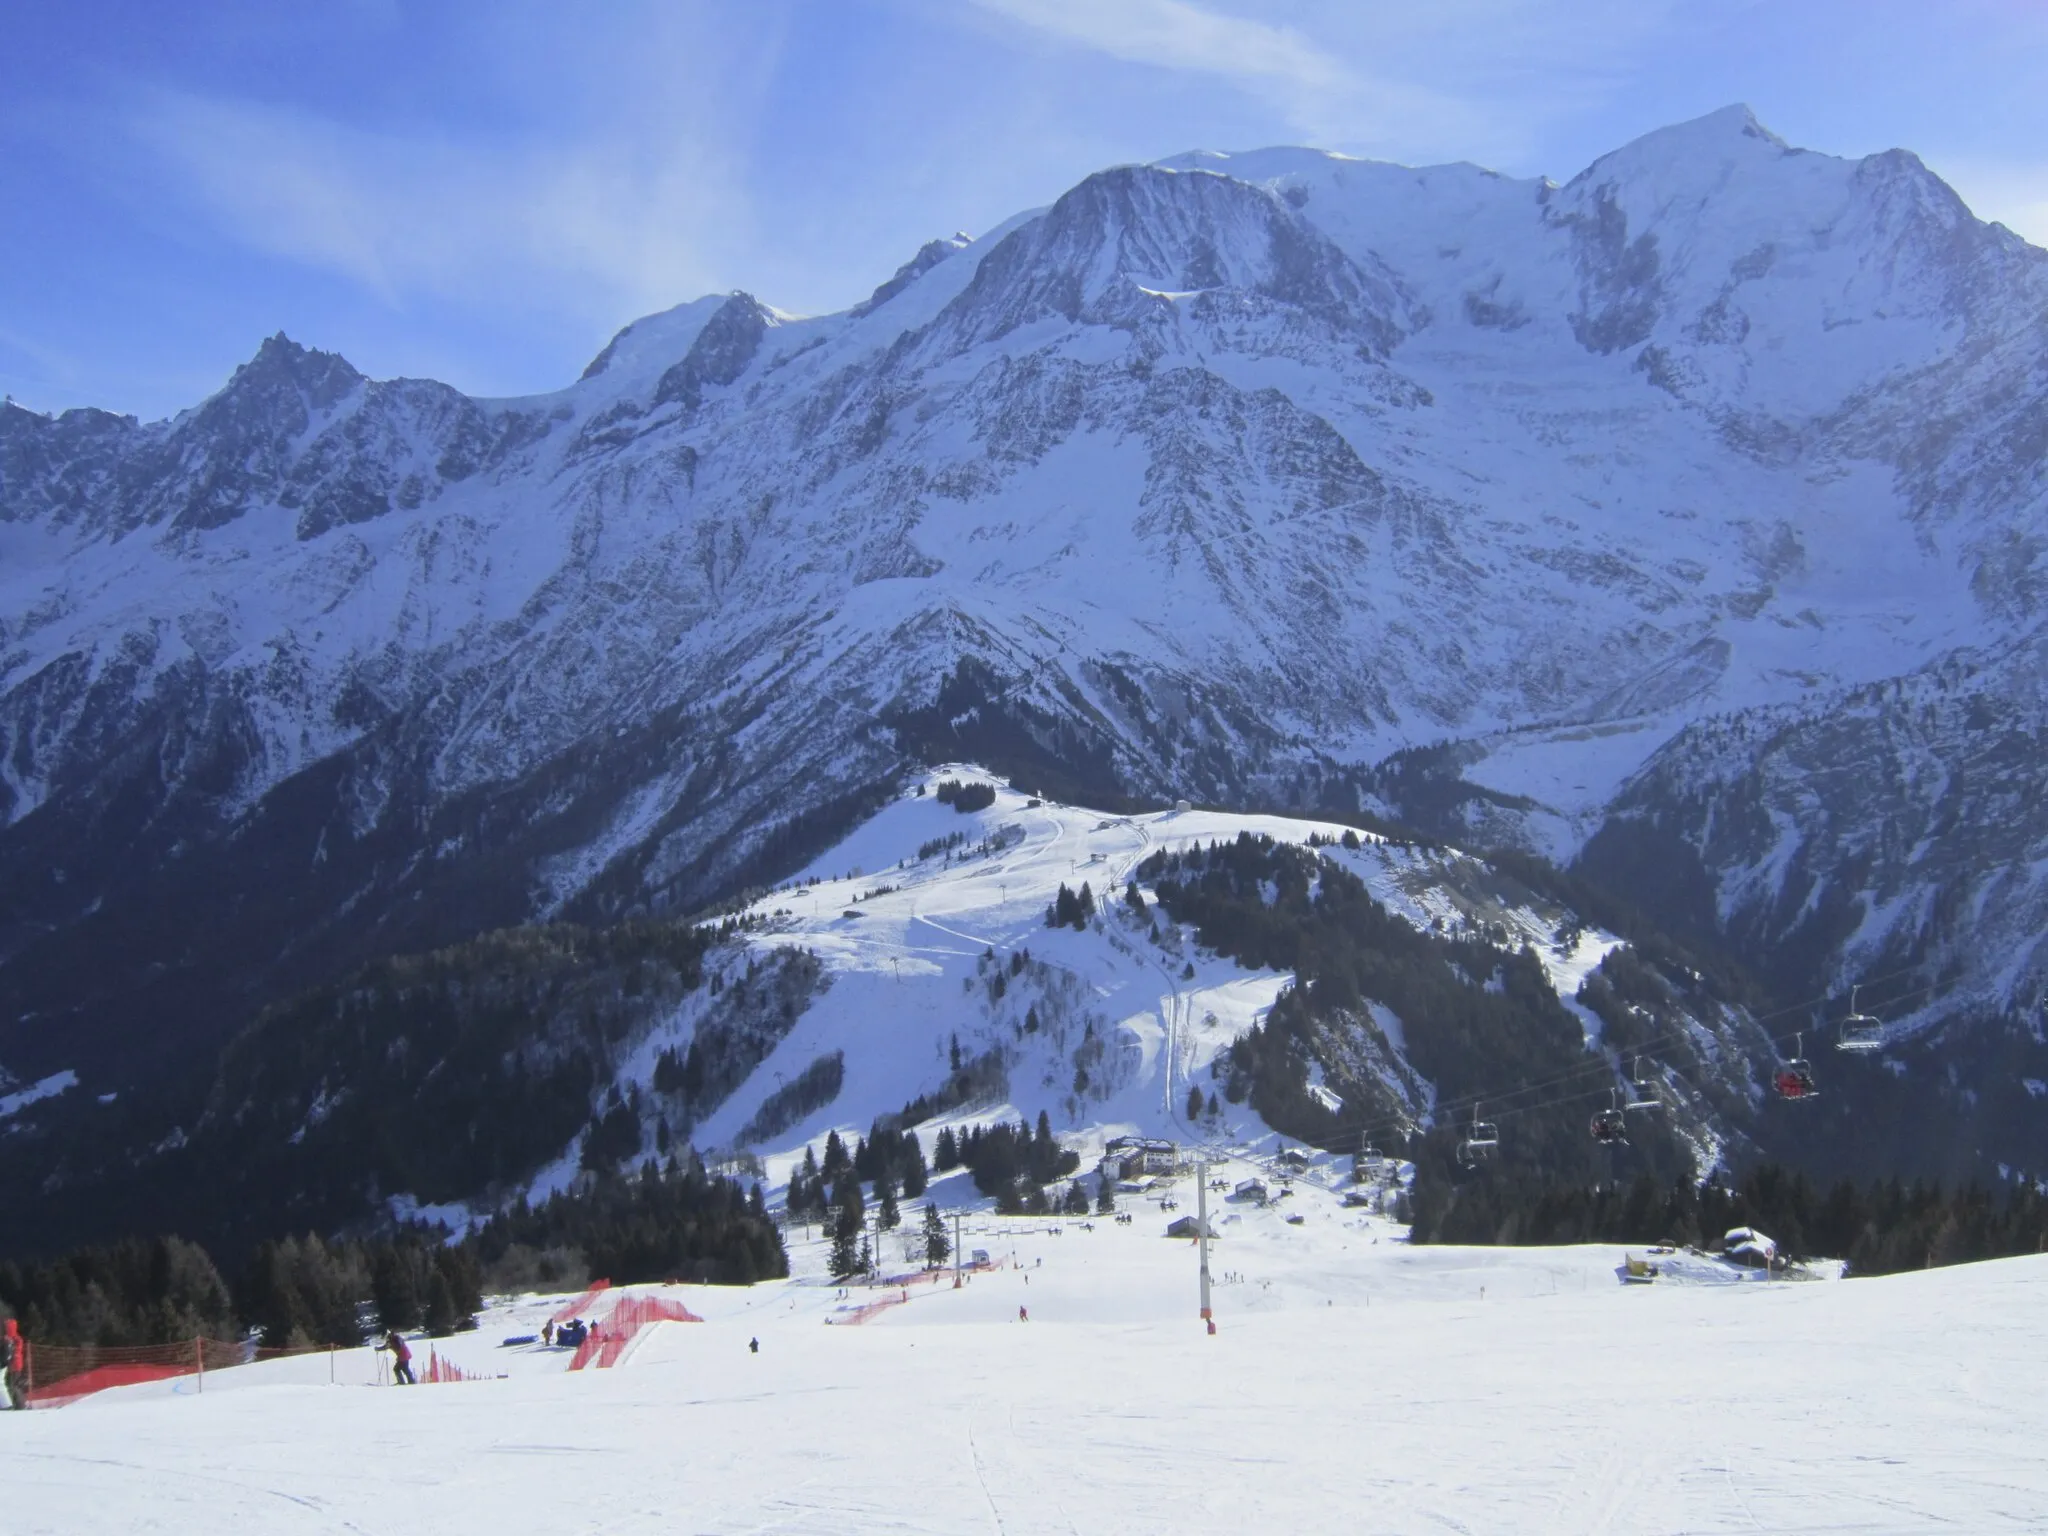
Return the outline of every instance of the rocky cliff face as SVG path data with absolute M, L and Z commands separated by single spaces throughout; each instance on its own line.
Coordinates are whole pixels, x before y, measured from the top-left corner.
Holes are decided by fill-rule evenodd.
M 1909 154 L 1845 161 L 1789 148 L 1737 109 L 1646 137 L 1558 187 L 1455 166 L 1420 171 L 1289 149 L 1106 171 L 978 241 L 935 241 L 852 312 L 797 319 L 743 294 L 713 296 L 628 326 L 573 386 L 534 400 L 473 401 L 432 382 L 366 380 L 342 360 L 272 337 L 215 398 L 169 422 L 0 410 L 0 1063 L 23 1078 L 70 1066 L 114 1086 L 221 1038 L 260 1000 L 364 958 L 527 918 L 684 910 L 781 866 L 854 817 L 907 761 L 943 749 L 1103 793 L 1267 801 L 1340 799 L 1571 858 L 1716 933 L 1788 985 L 1830 988 L 1878 964 L 1927 969 L 1922 1025 L 2025 993 L 2038 914 L 2022 858 L 2040 775 L 2017 745 L 2035 729 L 2048 257 L 1968 212 Z

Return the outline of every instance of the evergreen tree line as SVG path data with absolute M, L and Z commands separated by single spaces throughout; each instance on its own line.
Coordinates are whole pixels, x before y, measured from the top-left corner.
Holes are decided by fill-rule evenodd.
M 28 1338 L 51 1344 L 129 1346 L 252 1336 L 266 1348 L 363 1344 L 372 1328 L 445 1334 L 472 1326 L 485 1286 L 581 1285 L 594 1273 L 622 1283 L 669 1279 L 738 1284 L 787 1275 L 787 1253 L 755 1187 L 708 1175 L 693 1157 L 688 1167 L 646 1165 L 637 1177 L 601 1174 L 585 1189 L 556 1195 L 538 1206 L 518 1205 L 457 1244 L 445 1242 L 438 1230 L 414 1229 L 375 1239 L 327 1238 L 311 1233 L 257 1244 L 231 1287 L 203 1246 L 171 1235 L 82 1248 L 47 1261 L 0 1263 L 0 1312 L 16 1317 Z
M 580 1253 L 590 1274 L 604 1276 L 619 1284 L 672 1280 L 714 1284 L 746 1284 L 788 1275 L 788 1259 L 778 1228 L 766 1210 L 759 1186 L 707 1173 L 693 1152 L 685 1165 L 672 1158 L 666 1168 L 645 1162 L 637 1176 L 602 1171 L 583 1188 L 557 1194 L 537 1207 L 522 1201 L 486 1224 L 472 1240 L 486 1271 L 518 1250 L 523 1253 L 571 1250 Z
M 42 1263 L 0 1263 L 0 1310 L 18 1319 L 23 1333 L 31 1339 L 57 1343 L 133 1346 L 179 1342 L 199 1337 L 230 1338 L 239 1336 L 237 1309 L 229 1289 L 205 1248 L 175 1237 L 125 1239 L 111 1244 L 82 1248 Z
M 402 1233 L 388 1239 L 331 1242 L 312 1234 L 264 1242 L 254 1252 L 232 1288 L 203 1247 L 175 1236 L 132 1240 L 80 1249 L 41 1263 L 0 1265 L 0 1308 L 16 1318 L 29 1339 L 52 1344 L 124 1347 L 248 1337 L 269 1348 L 361 1344 L 369 1325 L 446 1334 L 471 1325 L 481 1303 L 475 1254 L 466 1246 L 450 1247 L 423 1233 Z
M 996 1199 L 1001 1214 L 1043 1214 L 1051 1209 L 1044 1188 L 1078 1170 L 1079 1154 L 1062 1148 L 1052 1133 L 1047 1113 L 1040 1111 L 1035 1130 L 1025 1122 L 967 1126 L 956 1134 L 949 1128 L 941 1130 L 937 1149 L 939 1169 L 966 1166 L 980 1194 Z
M 980 1055 L 966 1056 L 957 1035 L 950 1041 L 950 1065 L 948 1077 L 938 1089 L 919 1096 L 905 1105 L 898 1118 L 904 1126 L 917 1125 L 959 1106 L 1001 1098 L 1008 1091 L 1007 1065 L 1002 1046 L 996 1043 Z M 1013 964 L 1021 963 L 1013 955 Z
M 948 779 L 935 786 L 934 796 L 941 804 L 949 804 L 959 813 L 965 814 L 985 809 L 993 805 L 995 798 L 994 785 L 984 782 L 964 783 L 956 779 Z
M 1246 834 L 1231 842 L 1151 857 L 1139 869 L 1172 919 L 1194 924 L 1199 942 L 1248 966 L 1291 970 L 1296 977 L 1265 1017 L 1231 1045 L 1213 1069 L 1226 1098 L 1250 1104 L 1274 1130 L 1334 1150 L 1356 1150 L 1364 1139 L 1392 1142 L 1406 1109 L 1368 1066 L 1372 1053 L 1357 1048 L 1370 1023 L 1367 1001 L 1383 1004 L 1403 1021 L 1408 1062 L 1448 1101 L 1582 1072 L 1589 1066 L 1581 1022 L 1563 1008 L 1533 950 L 1508 951 L 1474 937 L 1419 930 L 1375 901 L 1361 879 L 1306 849 Z M 1667 1183 L 1690 1172 L 1690 1156 L 1660 1119 L 1633 1122 L 1627 1146 L 1601 1147 L 1588 1134 L 1589 1113 L 1608 1099 L 1597 1086 L 1587 1096 L 1517 1108 L 1512 1129 L 1483 1175 L 1495 1190 L 1512 1183 L 1530 1195 L 1542 1187 L 1624 1181 L 1642 1173 Z M 1409 1154 L 1426 1173 L 1462 1189 L 1453 1155 L 1463 1127 L 1449 1125 L 1414 1143 Z M 1335 1110 L 1309 1090 L 1315 1063 L 1344 1107 Z
M 1078 931 L 1085 931 L 1089 920 L 1096 912 L 1096 903 L 1089 884 L 1084 881 L 1078 893 L 1070 890 L 1064 882 L 1059 885 L 1055 899 L 1047 908 L 1045 922 L 1047 927 L 1070 927 Z
M 472 1327 L 483 1300 L 477 1258 L 470 1245 L 447 1245 L 421 1235 L 374 1241 L 327 1241 L 309 1234 L 262 1243 L 252 1256 L 239 1296 L 242 1325 L 266 1348 L 299 1348 L 323 1345 L 349 1347 L 364 1343 L 372 1322 L 379 1330 L 425 1330 L 438 1337 Z
M 1334 1149 L 1354 1144 L 1361 1110 L 1385 1106 L 1386 1088 L 1376 1079 L 1347 1076 L 1342 1052 L 1321 1062 L 1347 1110 L 1334 1111 L 1308 1090 L 1319 1034 L 1361 1027 L 1368 1000 L 1384 1004 L 1404 1021 L 1410 1062 L 1448 1098 L 1496 1085 L 1547 1078 L 1584 1063 L 1582 1026 L 1559 1003 L 1535 954 L 1507 951 L 1473 939 L 1423 932 L 1373 899 L 1362 879 L 1302 848 L 1243 833 L 1233 842 L 1151 857 L 1137 872 L 1153 886 L 1159 904 L 1175 921 L 1193 924 L 1201 944 L 1246 966 L 1291 971 L 1296 978 L 1265 1019 L 1231 1046 L 1217 1070 L 1227 1098 L 1249 1102 L 1275 1130 Z
M 785 1205 L 792 1219 L 823 1220 L 847 1203 L 838 1196 L 841 1183 L 850 1179 L 857 1195 L 860 1183 L 871 1183 L 886 1214 L 895 1212 L 898 1194 L 905 1198 L 921 1197 L 928 1186 L 929 1172 L 917 1134 L 905 1131 L 893 1116 L 877 1117 L 867 1137 L 858 1138 L 851 1154 L 836 1130 L 829 1132 L 822 1163 L 807 1146 L 803 1164 L 791 1174 Z M 892 1228 L 898 1223 L 891 1217 L 884 1225 Z
M 1418 1176 L 1412 1206 L 1415 1242 L 1541 1245 L 1596 1242 L 1710 1246 L 1732 1227 L 1753 1226 L 1774 1239 L 1787 1258 L 1845 1258 L 1852 1275 L 1869 1276 L 2048 1250 L 2048 1199 L 2031 1183 L 2009 1185 L 2002 1196 L 1976 1183 L 1950 1188 L 1931 1181 L 1907 1184 L 1895 1178 L 1862 1184 L 1844 1179 L 1824 1189 L 1801 1173 L 1765 1162 L 1731 1185 L 1715 1182 L 1701 1187 L 1683 1179 L 1663 1184 L 1645 1173 L 1624 1186 L 1535 1185 L 1478 1178 L 1464 1183 Z
M 817 1057 L 799 1073 L 767 1096 L 736 1139 L 739 1144 L 748 1145 L 777 1135 L 837 1098 L 844 1084 L 844 1051 L 834 1051 Z

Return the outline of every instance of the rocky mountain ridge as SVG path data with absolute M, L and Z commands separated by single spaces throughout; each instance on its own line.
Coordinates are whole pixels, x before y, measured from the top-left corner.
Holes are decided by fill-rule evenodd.
M 522 921 L 683 911 L 788 868 L 850 823 L 917 759 L 964 754 L 1093 795 L 1372 809 L 1452 837 L 1578 855 L 1635 902 L 1668 909 L 1799 990 L 1924 962 L 1942 985 L 1911 1025 L 2005 1029 L 2041 993 L 2041 895 L 2022 870 L 2039 770 L 2000 747 L 1997 795 L 1958 794 L 1957 773 L 1985 774 L 1982 720 L 2035 729 L 2048 381 L 2048 256 L 1977 220 L 1908 153 L 1846 161 L 1791 148 L 1734 108 L 1627 145 L 1560 187 L 1457 166 L 1412 170 L 1297 149 L 1194 156 L 1104 172 L 976 241 L 934 242 L 851 312 L 802 319 L 741 294 L 705 298 L 626 327 L 570 388 L 524 401 L 471 400 L 428 381 L 368 381 L 341 359 L 272 337 L 214 398 L 166 423 L 0 410 L 0 1064 L 21 1080 L 72 1067 L 110 1090 L 219 1041 L 263 1001 L 367 959 Z M 1973 656 L 1994 676 L 1907 752 L 1899 730 L 1850 724 L 1912 703 Z M 1921 911 L 1978 912 L 1996 894 L 1998 944 L 1928 946 Z M 1824 772 L 1849 733 L 1880 777 Z M 1685 912 L 1652 848 L 1688 850 Z

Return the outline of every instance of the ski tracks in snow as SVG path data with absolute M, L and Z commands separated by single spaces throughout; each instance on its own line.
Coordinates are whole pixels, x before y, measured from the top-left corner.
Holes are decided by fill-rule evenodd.
M 984 1397 L 965 1417 L 966 1442 L 972 1469 L 987 1505 L 995 1536 L 1082 1536 L 1063 1500 L 1057 1475 L 1048 1473 L 1042 1455 L 1025 1444 L 1017 1428 L 1015 1405 L 1004 1405 L 1001 1431 L 985 1445 L 977 1430 L 993 1405 Z

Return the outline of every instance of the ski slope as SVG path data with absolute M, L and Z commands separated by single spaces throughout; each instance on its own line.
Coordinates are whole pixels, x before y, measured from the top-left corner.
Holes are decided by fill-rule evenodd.
M 992 784 L 991 775 L 969 763 L 934 768 L 789 883 L 752 904 L 741 947 L 722 960 L 728 986 L 746 961 L 794 948 L 817 955 L 828 983 L 741 1087 L 690 1133 L 706 1156 L 746 1141 L 781 1185 L 806 1146 L 821 1154 L 826 1133 L 865 1134 L 872 1119 L 942 1085 L 955 1044 L 967 1058 L 1001 1049 L 1009 1088 L 1006 1103 L 972 1105 L 921 1130 L 928 1153 L 939 1125 L 1042 1112 L 1085 1161 L 1106 1137 L 1132 1132 L 1240 1146 L 1270 1135 L 1246 1105 L 1223 1105 L 1222 1119 L 1190 1127 L 1181 1118 L 1189 1085 L 1213 1092 L 1212 1062 L 1270 1009 L 1292 973 L 1249 969 L 1206 950 L 1154 906 L 1143 917 L 1126 910 L 1121 895 L 1146 857 L 1250 834 L 1299 845 L 1316 836 L 1323 857 L 1357 874 L 1383 904 L 1418 927 L 1499 924 L 1510 950 L 1534 944 L 1568 1006 L 1586 974 L 1619 939 L 1588 928 L 1567 955 L 1552 952 L 1558 913 L 1504 899 L 1485 864 L 1452 850 L 1417 849 L 1382 841 L 1321 820 L 1188 809 L 1117 816 L 1024 795 L 996 781 L 989 808 L 961 815 L 929 792 L 944 780 Z M 778 1087 L 832 1052 L 844 1053 L 844 1086 L 832 1102 L 767 1138 L 743 1134 Z M 704 999 L 695 999 L 636 1047 L 617 1078 L 620 1089 L 649 1089 L 660 1051 L 686 1047 Z M 1083 931 L 1047 926 L 1046 915 L 1062 883 L 1077 892 L 1087 883 L 1099 914 Z M 1402 1093 L 1429 1088 L 1405 1063 L 1398 1018 L 1380 1010 L 1391 1084 Z M 574 1147 L 534 1185 L 537 1198 L 577 1165 Z M 957 834 L 960 847 L 919 855 Z
M 1214 1203 L 1217 1335 L 1198 1323 L 1193 1247 L 1161 1236 L 1165 1214 L 1139 1199 L 1132 1224 L 971 1216 L 967 1241 L 1003 1266 L 968 1278 L 841 1292 L 821 1276 L 822 1244 L 794 1243 L 795 1278 L 743 1289 L 665 1288 L 707 1321 L 649 1329 L 615 1370 L 566 1374 L 563 1353 L 497 1343 L 538 1324 L 559 1298 L 505 1302 L 443 1355 L 503 1379 L 393 1391 L 375 1386 L 371 1352 L 318 1357 L 119 1392 L 10 1422 L 0 1444 L 9 1532 L 357 1532 L 369 1536 L 599 1532 L 1229 1533 L 1350 1531 L 1805 1532 L 2039 1529 L 2048 1508 L 2048 1427 L 2032 1365 L 2048 1319 L 2048 1258 L 1838 1283 L 1617 1284 L 1618 1249 L 1409 1249 L 1396 1226 L 1340 1206 L 1335 1192 L 1298 1180 L 1292 1197 L 1265 1209 Z M 856 1308 L 908 1294 L 856 1327 Z M 941 1204 L 958 1197 L 958 1178 L 934 1186 Z

